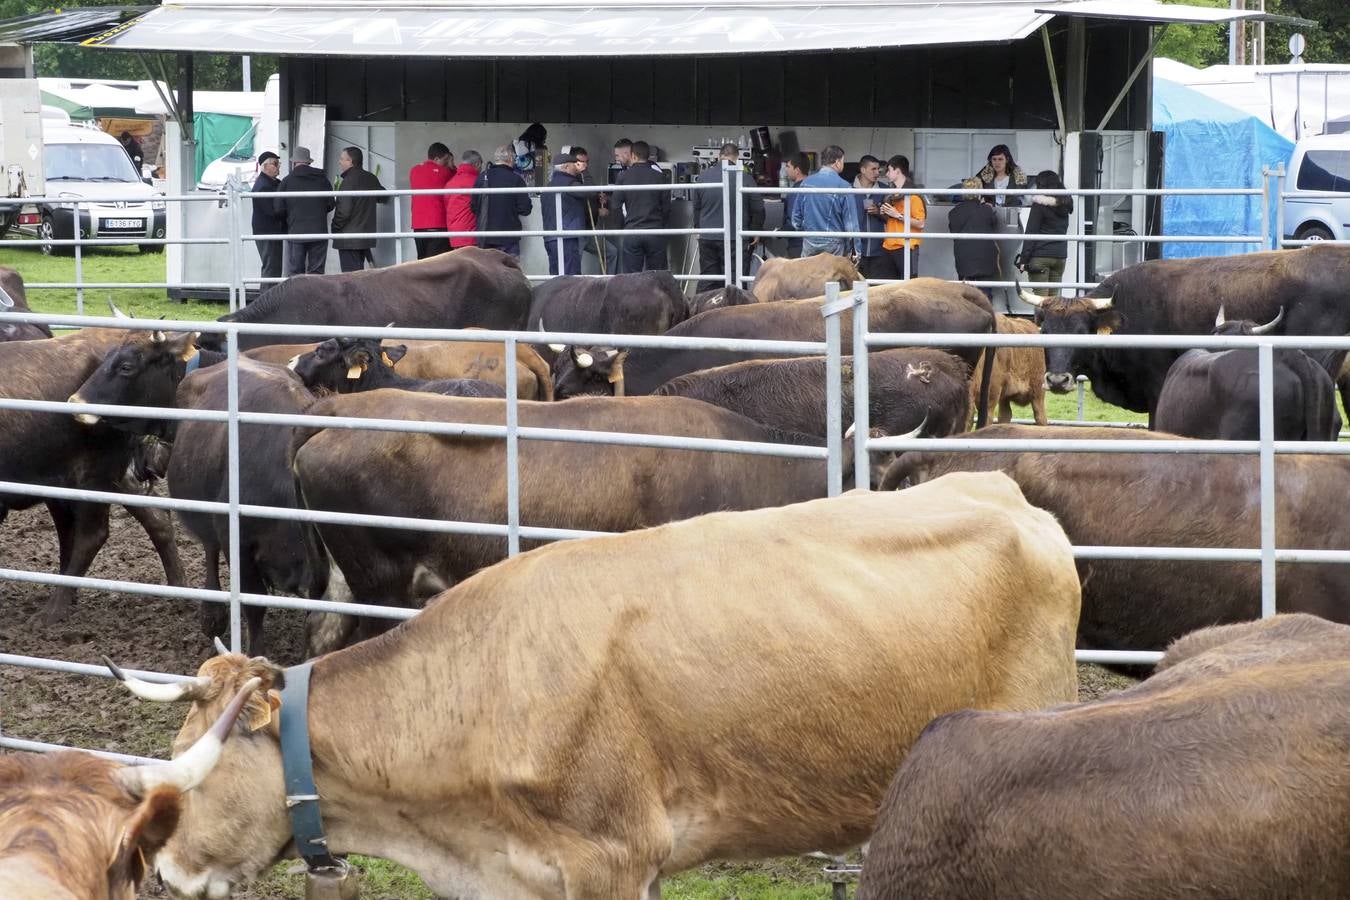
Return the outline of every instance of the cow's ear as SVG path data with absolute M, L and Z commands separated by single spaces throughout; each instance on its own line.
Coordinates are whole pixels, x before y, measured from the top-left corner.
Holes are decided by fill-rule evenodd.
M 387 366 L 392 367 L 406 355 L 407 349 L 406 345 L 398 344 L 400 345 L 384 345 L 382 348 L 383 361 Z
M 166 336 L 166 349 L 174 356 L 182 361 L 188 361 L 196 352 L 195 341 L 201 332 L 184 332 L 182 333 L 175 333 L 170 336 Z
M 144 797 L 123 826 L 109 869 L 109 881 L 138 885 L 148 872 L 151 860 L 172 835 L 178 824 L 181 810 L 181 793 L 175 788 L 161 784 Z
M 249 732 L 254 732 L 266 727 L 272 722 L 276 713 L 281 708 L 281 698 L 279 692 L 270 689 L 265 694 L 260 691 L 253 694 L 249 699 L 241 715 L 245 729 Z
M 358 380 L 369 366 L 371 361 L 371 354 L 364 348 L 356 348 L 346 355 L 344 360 L 348 363 L 347 380 Z
M 619 352 L 612 358 L 608 378 L 608 382 L 611 384 L 621 383 L 624 379 L 623 366 L 629 351 L 624 350 Z
M 1113 308 L 1109 308 L 1097 314 L 1096 321 L 1096 333 L 1100 335 L 1110 334 L 1116 332 L 1121 326 L 1123 321 L 1121 315 Z

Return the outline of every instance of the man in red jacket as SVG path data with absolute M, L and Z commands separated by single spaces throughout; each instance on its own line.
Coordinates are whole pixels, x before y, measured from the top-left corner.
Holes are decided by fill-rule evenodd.
M 450 194 L 444 196 L 446 213 L 445 230 L 455 232 L 472 232 L 477 230 L 477 219 L 471 207 L 472 194 Z M 459 165 L 443 187 L 450 188 L 473 188 L 478 178 L 483 161 L 479 151 L 469 150 L 463 153 Z M 466 236 L 450 237 L 449 244 L 451 249 L 476 245 L 477 237 L 471 234 Z
M 428 159 L 411 168 L 409 175 L 409 187 L 414 190 L 443 188 L 455 171 L 452 154 L 442 142 L 435 142 L 427 149 Z M 445 203 L 446 195 L 413 195 L 411 205 L 411 227 L 414 232 L 444 231 L 446 222 Z M 449 251 L 449 243 L 445 237 L 425 238 L 414 238 L 418 260 Z

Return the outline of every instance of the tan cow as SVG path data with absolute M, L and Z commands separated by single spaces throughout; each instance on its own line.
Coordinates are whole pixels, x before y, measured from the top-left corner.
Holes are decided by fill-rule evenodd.
M 959 708 L 1033 710 L 1076 697 L 1073 645 L 1080 591 L 1069 543 L 1051 516 L 1027 504 L 1011 480 L 996 474 L 955 476 L 901 492 L 852 494 L 775 509 L 720 513 L 621 535 L 557 543 L 492 566 L 454 588 L 393 631 L 314 661 L 306 720 L 329 850 L 375 854 L 414 869 L 439 897 L 508 899 L 635 900 L 657 895 L 660 878 L 717 858 L 752 858 L 856 846 L 868 837 L 883 793 L 901 759 L 932 717 Z M 212 777 L 197 793 L 156 866 L 168 885 L 191 896 L 223 897 L 240 880 L 265 870 L 291 846 L 276 718 L 269 726 L 231 744 Z M 274 686 L 283 671 L 230 654 L 202 667 L 218 698 L 255 673 Z M 208 698 L 193 706 L 177 740 L 189 742 L 220 703 Z
M 254 678 L 232 697 L 217 698 L 224 712 L 198 742 L 171 763 L 131 767 L 77 751 L 40 756 L 18 755 L 0 757 L 0 898 L 7 900 L 132 900 L 154 857 L 179 823 L 184 793 L 197 787 L 220 758 L 222 744 L 259 682 Z M 150 692 L 161 697 L 178 690 L 175 685 L 149 685 Z M 210 683 L 197 684 L 200 691 Z
M 469 378 L 505 386 L 504 344 L 491 341 L 457 342 L 425 340 L 387 340 L 387 344 L 400 344 L 407 347 L 407 352 L 396 365 L 397 372 L 404 377 L 429 380 Z M 525 344 L 516 344 L 517 375 L 517 398 L 531 400 L 553 400 L 553 381 L 548 365 L 533 348 Z M 316 343 L 268 345 L 247 351 L 243 354 L 256 360 L 286 366 L 291 359 L 314 350 Z
M 989 410 L 998 409 L 998 423 L 1012 422 L 1012 403 L 1031 406 L 1035 423 L 1042 426 L 1049 424 L 1045 409 L 1045 378 L 1046 366 L 1044 349 L 1039 347 L 999 347 L 995 354 L 989 392 Z M 1039 327 L 1029 320 L 998 314 L 998 332 L 1005 333 L 1039 334 Z M 982 365 L 976 365 L 970 383 L 971 404 L 976 404 L 982 380 L 981 375 Z
M 851 289 L 855 281 L 862 279 L 862 275 L 848 259 L 830 254 L 820 254 L 799 259 L 777 257 L 767 260 L 757 272 L 752 290 L 757 302 L 816 298 L 824 295 L 827 282 L 838 281 L 842 290 Z

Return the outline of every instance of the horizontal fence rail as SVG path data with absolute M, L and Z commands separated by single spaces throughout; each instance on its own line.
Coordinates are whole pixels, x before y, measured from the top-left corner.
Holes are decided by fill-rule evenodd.
M 871 453 L 905 451 L 1210 453 L 1258 455 L 1262 482 L 1260 546 L 1247 548 L 1079 546 L 1072 549 L 1076 559 L 1258 564 L 1262 571 L 1262 615 L 1274 614 L 1276 564 L 1350 564 L 1350 550 L 1277 547 L 1274 516 L 1276 454 L 1350 453 L 1350 443 L 1274 441 L 1273 436 L 1271 367 L 1275 349 L 1347 349 L 1346 337 L 898 334 L 867 332 L 867 281 L 846 298 L 832 285 L 825 306 L 825 341 L 779 341 L 551 332 L 283 325 L 172 320 L 154 321 L 7 312 L 4 321 L 65 326 L 223 333 L 227 344 L 228 402 L 223 411 L 80 404 L 44 400 L 0 399 L 0 407 L 55 414 L 84 414 L 223 423 L 228 433 L 229 485 L 227 501 L 193 501 L 138 494 L 0 482 L 0 493 L 73 501 L 109 503 L 220 515 L 228 519 L 229 588 L 209 590 L 0 568 L 0 580 L 229 605 L 230 649 L 241 647 L 240 607 L 250 605 L 402 620 L 417 614 L 409 608 L 246 593 L 238 582 L 241 518 L 275 519 L 504 538 L 508 557 L 520 553 L 520 541 L 586 539 L 606 532 L 534 526 L 519 519 L 519 440 L 533 440 L 763 455 L 825 461 L 825 493 L 841 491 L 845 452 L 850 453 L 859 488 L 867 490 Z M 917 346 L 1257 349 L 1261 374 L 1262 437 L 1260 441 L 1187 441 L 985 440 L 965 438 L 868 438 L 868 353 L 885 348 Z M 512 361 L 516 346 L 551 343 L 622 348 L 701 349 L 826 357 L 828 423 L 822 447 L 617 432 L 594 432 L 520 425 Z M 311 426 L 437 434 L 504 442 L 508 485 L 506 522 L 468 522 L 249 505 L 239 499 L 239 428 L 242 424 L 281 427 Z M 508 387 L 502 424 L 406 421 L 398 418 L 364 419 L 241 411 L 239 401 L 239 336 L 260 334 L 309 340 L 336 336 L 504 343 Z M 721 240 L 726 250 L 723 283 L 752 284 L 744 272 L 745 238 L 822 238 L 855 240 L 911 239 L 1018 240 L 1020 235 L 925 232 L 824 232 L 752 230 L 731 225 L 744 220 L 744 203 L 751 195 L 867 194 L 950 195 L 1189 196 L 1286 197 L 1286 192 L 1257 189 L 1102 189 L 1094 190 L 878 188 L 759 188 L 740 185 L 739 167 L 728 167 L 723 181 L 699 184 L 303 192 L 287 197 L 398 197 L 425 195 L 528 194 L 561 204 L 563 196 L 635 191 L 725 191 L 722 226 L 643 230 L 640 234 Z M 231 309 L 243 303 L 245 283 L 261 282 L 242 273 L 242 246 L 248 241 L 329 240 L 335 235 L 255 235 L 246 233 L 242 219 L 254 194 L 233 181 L 222 194 L 162 197 L 166 202 L 212 202 L 228 207 L 235 218 L 228 238 L 76 238 L 49 243 L 75 247 L 76 280 L 31 284 L 27 287 L 93 289 L 180 286 L 176 283 L 88 282 L 81 275 L 82 248 L 111 244 L 226 244 L 231 248 L 231 281 L 205 281 L 185 286 L 229 290 Z M 342 237 L 504 237 L 552 240 L 633 235 L 622 229 L 415 232 L 397 229 Z M 1073 244 L 1224 242 L 1268 246 L 1268 235 L 1205 236 L 1068 234 L 1061 239 Z M 844 390 L 839 314 L 852 309 L 854 441 L 846 451 L 842 433 Z M 0 665 L 105 677 L 102 666 L 0 653 Z M 1084 649 L 1075 653 L 1079 662 L 1150 665 L 1162 656 L 1158 651 Z M 0 735 L 0 748 L 50 751 L 58 746 Z M 1095 281 L 1026 284 L 1036 288 L 1091 288 Z M 100 201 L 57 200 L 79 214 Z M 168 673 L 135 673 L 150 680 L 171 681 L 185 676 Z M 1284 239 L 1277 220 L 1275 245 L 1294 246 L 1312 242 Z M 144 763 L 144 758 L 104 753 L 111 758 Z M 978 285 L 1010 287 L 1017 282 L 989 281 Z M 1075 423 L 1136 428 L 1134 423 Z M 0 200 L 0 208 L 35 200 Z M 711 277 L 691 275 L 684 280 L 711 281 Z M 0 240 L 0 246 L 33 243 Z

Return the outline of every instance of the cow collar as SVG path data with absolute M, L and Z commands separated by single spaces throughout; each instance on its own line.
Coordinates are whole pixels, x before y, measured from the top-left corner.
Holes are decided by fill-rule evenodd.
M 308 697 L 312 663 L 307 662 L 287 669 L 281 699 L 279 727 L 287 808 L 291 822 L 293 840 L 300 855 L 311 869 L 342 869 L 346 866 L 328 851 L 320 810 L 320 798 L 314 781 L 308 723 Z
M 184 377 L 199 368 L 201 360 L 201 354 L 200 349 L 194 348 L 194 352 L 191 358 L 186 361 L 185 366 Z

